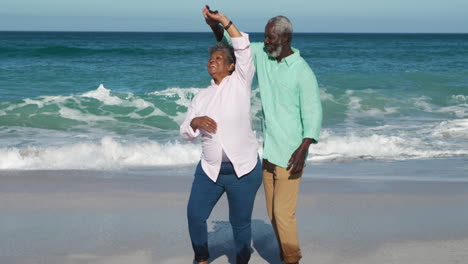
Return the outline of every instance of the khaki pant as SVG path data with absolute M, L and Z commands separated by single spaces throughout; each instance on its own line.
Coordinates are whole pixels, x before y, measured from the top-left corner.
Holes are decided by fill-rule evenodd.
M 271 163 L 264 159 L 263 162 L 263 180 L 268 214 L 277 237 L 281 252 L 281 259 L 287 263 L 297 263 L 301 258 L 301 251 L 299 245 L 295 212 L 296 208 L 302 171 L 292 176 L 287 169 Z

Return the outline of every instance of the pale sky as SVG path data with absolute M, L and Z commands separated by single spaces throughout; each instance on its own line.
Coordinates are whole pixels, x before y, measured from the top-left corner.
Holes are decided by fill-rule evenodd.
M 247 32 L 263 32 L 266 21 L 273 16 L 281 14 L 289 17 L 293 23 L 295 32 L 393 32 L 404 33 L 408 32 L 425 33 L 431 32 L 440 33 L 468 33 L 468 0 L 326 0 L 321 1 L 309 0 L 285 0 L 281 1 L 267 0 L 172 0 L 165 1 L 156 0 L 0 0 L 0 30 L 87 31 L 172 31 L 180 32 L 209 31 L 201 15 L 201 8 L 208 3 L 213 9 L 217 9 L 232 19 L 240 29 Z

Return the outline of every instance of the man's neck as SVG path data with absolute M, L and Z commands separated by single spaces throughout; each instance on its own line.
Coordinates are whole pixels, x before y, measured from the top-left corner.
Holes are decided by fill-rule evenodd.
M 278 63 L 284 58 L 289 56 L 293 54 L 294 53 L 290 46 L 289 45 L 284 47 L 283 48 L 281 52 L 280 56 L 279 56 L 276 58 Z

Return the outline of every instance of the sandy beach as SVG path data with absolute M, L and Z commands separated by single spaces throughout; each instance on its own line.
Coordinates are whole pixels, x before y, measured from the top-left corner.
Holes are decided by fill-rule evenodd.
M 0 227 L 0 264 L 60 263 L 92 263 L 173 264 L 192 263 L 192 252 L 188 235 L 185 210 L 190 188 L 193 165 L 178 169 L 110 171 L 0 171 L 0 209 L 2 213 Z M 468 200 L 467 159 L 458 159 L 394 162 L 362 162 L 327 164 L 307 167 L 302 183 L 297 215 L 304 263 L 328 264 L 341 263 L 407 263 L 416 264 L 465 263 L 468 259 Z M 265 211 L 263 191 L 261 187 L 257 197 L 253 218 L 253 253 L 251 263 L 279 263 L 276 241 Z M 224 196 L 213 212 L 209 222 L 209 238 L 212 263 L 235 263 L 232 236 L 227 214 L 227 204 Z M 419 173 L 420 177 L 407 178 L 405 173 Z

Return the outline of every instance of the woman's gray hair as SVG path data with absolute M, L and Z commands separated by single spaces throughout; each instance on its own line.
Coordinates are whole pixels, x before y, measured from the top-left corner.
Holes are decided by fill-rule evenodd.
M 225 55 L 227 60 L 227 63 L 228 65 L 237 63 L 236 62 L 236 58 L 235 56 L 233 47 L 223 42 L 217 42 L 216 44 L 211 47 L 210 47 L 209 51 L 210 57 L 214 52 L 218 51 L 222 51 Z
M 287 35 L 290 42 L 292 39 L 293 28 L 290 21 L 287 17 L 283 16 L 279 15 L 281 16 L 276 16 L 270 19 L 267 24 L 273 24 L 275 33 L 280 35 Z

